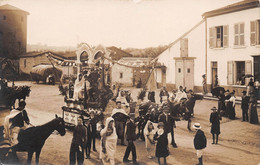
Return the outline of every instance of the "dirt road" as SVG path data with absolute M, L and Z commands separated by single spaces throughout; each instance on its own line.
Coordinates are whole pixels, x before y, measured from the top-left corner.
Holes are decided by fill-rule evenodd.
M 205 148 L 204 164 L 209 165 L 221 164 L 222 165 L 229 165 L 233 164 L 242 165 L 256 165 L 260 163 L 260 129 L 259 125 L 253 125 L 247 122 L 241 122 L 241 110 L 239 105 L 236 106 L 236 115 L 238 119 L 234 120 L 230 120 L 225 118 L 221 121 L 221 132 L 219 140 L 219 145 L 211 145 L 212 139 L 210 132 L 209 114 L 211 113 L 210 108 L 217 105 L 216 101 L 203 100 L 197 102 L 195 108 L 195 118 L 192 119 L 192 123 L 196 122 L 200 122 L 208 140 L 206 150 Z M 40 84 L 36 84 L 29 82 L 17 82 L 16 85 L 22 84 L 31 85 L 31 96 L 26 100 L 27 104 L 26 109 L 33 125 L 40 125 L 52 120 L 57 113 L 60 117 L 62 113 L 61 106 L 64 106 L 63 97 L 59 93 L 57 86 L 53 86 Z M 175 138 L 178 148 L 173 148 L 169 145 L 170 151 L 170 155 L 167 159 L 168 164 L 181 165 L 189 165 L 197 163 L 196 153 L 193 147 L 193 138 L 196 131 L 187 131 L 187 121 L 181 121 L 177 123 L 177 127 L 175 130 Z M 69 153 L 72 136 L 72 132 L 68 131 L 63 137 L 54 133 L 47 139 L 40 156 L 40 164 L 51 164 L 60 165 L 69 164 Z M 135 142 L 137 150 L 137 159 L 140 164 L 157 164 L 157 158 L 148 159 L 146 155 L 145 146 L 144 142 L 138 140 Z M 126 147 L 118 145 L 117 149 L 116 160 L 116 164 L 123 164 L 122 160 Z M 102 164 L 98 157 L 98 152 L 91 152 L 91 159 L 85 159 L 85 164 Z M 27 157 L 27 153 L 18 153 L 21 164 L 26 164 Z M 0 126 L 3 125 L 4 116 L 10 112 L 7 110 L 0 111 Z M 136 98 L 138 91 L 137 89 L 131 89 L 132 95 L 134 99 Z M 99 139 L 96 145 L 99 152 Z M 33 156 L 33 164 L 35 158 Z M 156 99 L 158 102 L 158 95 Z M 107 112 L 111 111 L 110 108 Z M 258 114 L 260 113 L 258 109 Z

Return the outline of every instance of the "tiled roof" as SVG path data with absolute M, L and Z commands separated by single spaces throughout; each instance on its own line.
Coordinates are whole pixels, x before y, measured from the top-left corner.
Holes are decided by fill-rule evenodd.
M 243 1 L 229 5 L 226 6 L 221 8 L 206 12 L 201 16 L 205 17 L 211 17 L 215 16 L 229 13 L 243 10 L 257 7 L 260 7 L 259 4 L 259 0 L 245 0 Z
M 29 12 L 25 11 L 11 5 L 8 4 L 0 6 L 0 10 L 13 10 L 11 11 L 15 10 L 16 11 L 20 11 L 26 13 L 28 16 L 29 14 Z

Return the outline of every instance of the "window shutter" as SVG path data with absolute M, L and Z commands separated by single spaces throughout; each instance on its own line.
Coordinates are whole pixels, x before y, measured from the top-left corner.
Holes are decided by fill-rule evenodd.
M 252 61 L 248 60 L 249 61 L 245 61 L 245 74 L 252 74 Z
M 244 23 L 241 23 L 239 29 L 240 37 L 239 41 L 240 40 L 239 46 L 240 45 L 245 45 L 244 38 Z
M 216 46 L 216 29 L 217 28 L 213 27 L 208 30 L 210 30 L 209 35 L 210 33 L 209 42 L 209 47 L 211 48 L 215 48 Z
M 229 39 L 229 35 L 228 37 L 229 31 L 229 27 L 230 26 L 226 25 L 224 26 L 223 27 L 223 45 L 224 47 L 228 47 Z
M 250 39 L 251 45 L 256 45 L 256 21 L 251 21 L 250 24 Z
M 227 66 L 227 84 L 232 85 L 233 85 L 233 61 L 228 61 Z
M 248 60 L 249 61 L 245 61 L 245 75 L 250 74 L 252 74 L 252 61 Z M 249 83 L 250 79 L 248 78 L 246 79 L 245 80 L 245 84 L 247 85 Z
M 238 24 L 235 24 L 234 27 L 234 37 L 235 35 L 234 41 L 234 45 L 239 45 L 239 42 L 238 44 L 239 40 L 239 36 L 238 27 L 239 29 Z

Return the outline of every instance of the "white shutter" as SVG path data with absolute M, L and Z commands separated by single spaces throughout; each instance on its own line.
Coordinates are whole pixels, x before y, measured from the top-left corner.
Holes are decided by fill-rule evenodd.
M 216 29 L 217 28 L 213 27 L 209 29 L 209 47 L 211 48 L 215 48 L 216 46 Z
M 228 47 L 229 43 L 229 27 L 230 26 L 226 25 L 224 26 L 223 27 L 223 47 Z
M 250 24 L 250 39 L 251 45 L 256 45 L 256 21 L 251 21 Z
M 252 74 L 252 61 L 248 60 L 249 61 L 245 61 L 245 75 L 250 74 Z M 246 79 L 245 80 L 245 84 L 247 85 L 249 83 L 250 79 L 248 78 Z
M 227 66 L 227 84 L 232 85 L 233 85 L 233 61 L 228 61 Z
M 244 25 L 246 24 L 242 23 L 239 25 L 239 35 L 240 33 L 239 37 L 240 37 L 239 41 L 239 45 L 245 45 L 244 36 Z
M 246 61 L 245 62 L 245 74 L 252 74 L 252 61 L 250 60 Z
M 235 24 L 234 27 L 234 38 L 235 36 L 234 41 L 234 45 L 239 45 L 239 35 L 238 28 L 238 24 Z

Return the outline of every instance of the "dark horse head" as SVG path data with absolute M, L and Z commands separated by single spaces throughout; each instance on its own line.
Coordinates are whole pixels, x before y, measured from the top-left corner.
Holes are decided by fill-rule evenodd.
M 54 130 L 58 131 L 61 136 L 64 136 L 66 133 L 65 126 L 63 118 L 59 117 L 56 115 L 55 114 L 56 117 L 53 121 Z

